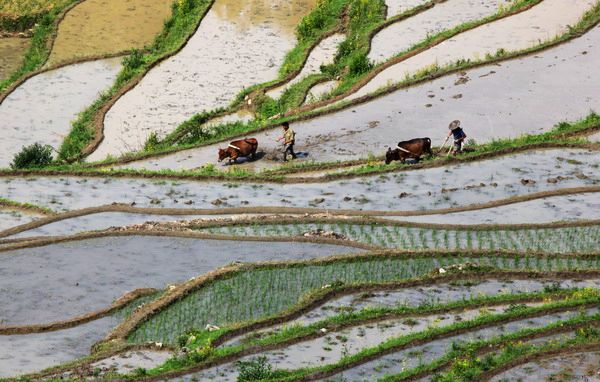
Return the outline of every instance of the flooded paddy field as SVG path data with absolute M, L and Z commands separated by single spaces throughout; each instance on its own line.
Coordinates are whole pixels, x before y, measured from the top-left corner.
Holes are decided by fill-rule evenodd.
M 202 21 L 199 28 L 181 51 L 151 70 L 137 86 L 126 94 L 109 110 L 104 121 L 104 140 L 88 160 L 103 160 L 107 155 L 118 156 L 126 152 L 142 148 L 149 135 L 154 132 L 160 137 L 174 130 L 178 125 L 197 113 L 227 106 L 242 89 L 277 78 L 278 70 L 286 54 L 297 42 L 292 30 L 303 15 L 307 14 L 315 3 L 314 0 L 277 1 L 273 2 L 256 1 L 242 2 L 227 0 L 217 0 Z
M 369 324 L 348 329 L 341 332 L 331 332 L 318 339 L 297 344 L 274 351 L 260 354 L 268 358 L 268 363 L 276 368 L 293 369 L 309 366 L 320 366 L 334 363 L 343 357 L 355 353 L 351 342 L 365 342 L 361 348 L 369 348 L 386 341 L 386 336 L 401 336 L 424 330 L 428 326 L 427 319 L 436 320 L 436 327 L 450 326 L 453 321 L 469 320 L 479 316 L 481 311 L 466 311 L 458 315 L 446 314 L 412 320 L 407 319 Z M 378 357 L 374 360 L 344 371 L 334 376 L 322 379 L 322 381 L 353 381 L 360 382 L 375 381 L 385 376 L 399 373 L 436 360 L 451 350 L 454 343 L 486 340 L 527 328 L 541 328 L 555 321 L 563 321 L 578 315 L 577 311 L 566 312 L 522 320 L 515 320 L 505 324 L 478 330 L 474 330 L 467 333 L 438 340 L 427 341 L 424 345 L 410 346 L 400 351 Z M 225 364 L 172 381 L 210 380 L 224 382 L 235 382 L 240 370 L 234 364 Z M 490 308 L 486 313 L 495 314 L 503 312 L 503 307 Z M 589 315 L 597 313 L 599 309 L 590 309 L 585 313 Z M 245 360 L 250 360 L 257 356 L 249 356 Z
M 312 74 L 316 74 L 320 73 L 320 66 L 333 63 L 339 44 L 345 40 L 346 36 L 338 33 L 326 38 L 319 43 L 310 53 L 307 60 L 299 74 L 282 86 L 275 88 L 266 92 L 266 95 L 275 99 L 280 98 L 282 94 L 294 84 L 299 82 L 304 78 Z
M 597 260 L 577 258 L 571 260 L 560 258 L 526 258 L 516 261 L 499 256 L 474 256 L 446 257 L 441 255 L 433 257 L 397 258 L 382 258 L 348 262 L 338 262 L 331 264 L 316 264 L 306 263 L 301 266 L 273 269 L 259 269 L 248 271 L 227 279 L 220 280 L 194 292 L 168 306 L 145 321 L 129 335 L 129 340 L 136 342 L 157 341 L 167 343 L 171 343 L 189 327 L 204 327 L 208 323 L 221 326 L 277 315 L 297 305 L 302 297 L 311 291 L 320 290 L 332 283 L 353 284 L 365 282 L 372 283 L 391 282 L 423 277 L 437 271 L 441 267 L 467 263 L 507 270 L 530 270 L 551 271 L 561 269 L 595 269 Z M 208 309 L 211 306 L 220 306 L 219 310 Z
M 57 150 L 64 139 L 71 129 L 71 121 L 87 106 L 95 100 L 99 93 L 108 89 L 115 79 L 121 67 L 120 58 L 114 58 L 71 65 L 39 74 L 29 79 L 11 93 L 0 105 L 0 119 L 3 129 L 3 138 L 0 144 L 0 167 L 8 167 L 12 160 L 14 155 L 20 151 L 23 146 L 27 146 L 37 142 L 50 145 Z
M 392 308 L 400 306 L 432 306 L 438 304 L 444 304 L 486 296 L 503 295 L 538 292 L 551 288 L 600 288 L 600 279 L 591 280 L 497 280 L 474 280 L 456 281 L 452 283 L 393 290 L 354 293 L 330 300 L 293 320 L 265 329 L 254 331 L 248 335 L 233 338 L 222 346 L 229 346 L 245 342 L 252 338 L 263 337 L 296 326 L 313 324 L 344 313 L 359 312 L 364 309 L 371 309 Z
M 220 0 L 198 3 L 194 0 L 87 0 L 76 3 L 63 17 L 50 13 L 24 34 L 52 49 L 45 68 L 61 67 L 30 77 L 0 103 L 0 205 L 0 376 L 32 381 L 243 381 L 256 380 L 378 382 L 405 379 L 434 381 L 477 355 L 469 370 L 477 380 L 476 366 L 508 351 L 558 349 L 559 357 L 506 368 L 493 380 L 597 380 L 600 307 L 600 154 L 597 143 L 600 45 L 599 0 L 544 0 L 519 13 L 464 31 L 440 43 L 433 36 L 503 13 L 517 1 L 450 0 L 430 2 L 419 0 Z M 299 110 L 281 110 L 285 98 L 311 85 L 304 103 L 309 104 L 346 87 L 386 61 L 391 63 L 343 103 L 432 68 L 463 60 L 483 60 L 535 46 L 567 32 L 588 31 L 549 49 L 425 81 L 322 116 L 292 123 L 301 164 L 278 167 L 280 126 L 241 136 L 259 139 L 258 159 L 237 165 L 217 164 L 217 148 L 226 146 L 228 138 L 246 128 L 237 122 L 267 124 L 303 116 Z M 98 149 L 86 160 L 94 161 L 143 149 L 148 156 L 172 148 L 160 140 L 192 116 L 209 111 L 195 120 L 208 145 L 113 167 L 163 171 L 115 172 L 70 156 L 87 145 L 95 127 L 104 126 Z M 472 149 L 455 160 L 436 158 L 415 166 L 383 167 L 379 157 L 402 140 L 426 136 L 439 148 L 454 119 L 459 119 Z M 141 78 L 142 67 L 122 69 L 122 56 L 60 67 L 63 63 L 113 55 L 152 44 L 162 53 L 182 49 L 155 64 L 154 50 L 142 58 L 152 68 Z M 36 141 L 59 149 L 67 133 L 70 160 L 47 164 L 32 150 L 21 170 L 8 169 L 15 154 Z M 0 81 L 16 68 L 26 46 L 5 48 L 0 38 Z M 48 53 L 31 50 L 24 70 L 38 70 Z M 433 45 L 401 61 L 397 56 L 425 40 Z M 121 98 L 94 104 L 107 88 Z M 241 108 L 230 107 L 236 96 L 249 90 Z M 56 365 L 61 367 L 39 378 L 30 374 Z M 62 3 L 37 0 L 39 6 L 64 7 Z M 314 46 L 300 69 L 304 48 Z M 134 87 L 112 89 L 133 78 Z M 276 84 L 250 92 L 250 86 Z M 6 21 L 0 10 L 0 30 Z
M 97 342 L 103 339 L 120 321 L 117 317 L 109 316 L 73 328 L 50 332 L 18 335 L 0 335 L 0 377 L 13 377 L 23 374 L 38 371 L 90 355 L 90 348 Z
M 516 137 L 522 134 L 534 134 L 547 131 L 559 121 L 579 119 L 591 110 L 600 110 L 596 89 L 600 86 L 600 78 L 594 74 L 600 63 L 600 54 L 596 49 L 600 44 L 600 27 L 596 27 L 583 36 L 554 48 L 525 57 L 471 70 L 455 75 L 450 75 L 377 98 L 369 102 L 324 116 L 292 124 L 297 134 L 296 150 L 310 153 L 307 159 L 318 161 L 352 160 L 365 157 L 370 153 L 381 155 L 390 147 L 394 147 L 398 141 L 419 137 L 430 137 L 434 146 L 442 145 L 450 121 L 460 119 L 467 135 L 480 143 L 502 138 Z M 217 163 L 217 149 L 224 144 L 212 144 L 204 147 L 184 151 L 156 158 L 129 163 L 121 167 L 156 169 L 176 168 L 181 169 L 195 168 L 207 163 Z M 254 134 L 259 142 L 259 150 L 276 150 L 273 140 L 281 133 L 278 128 Z M 243 166 L 260 168 L 277 166 L 281 163 L 263 160 Z
M 25 55 L 30 45 L 30 40 L 26 38 L 12 37 L 0 37 L 0 81 L 7 79 L 7 78 L 21 66 Z
M 507 51 L 516 51 L 523 50 L 550 39 L 567 31 L 569 25 L 574 25 L 581 19 L 585 12 L 591 9 L 596 2 L 592 0 L 545 0 L 532 8 L 516 15 L 486 24 L 477 28 L 464 32 L 425 51 L 388 68 L 377 75 L 366 85 L 346 99 L 353 99 L 370 93 L 382 87 L 396 82 L 408 75 L 412 75 L 418 70 L 431 65 L 436 65 L 443 67 L 460 59 L 483 59 L 487 53 L 493 55 L 500 49 Z
M 134 48 L 140 49 L 150 44 L 162 29 L 165 20 L 170 17 L 172 0 L 86 0 L 69 11 L 59 25 L 57 36 L 54 42 L 51 54 L 46 65 L 50 66 L 78 59 L 123 53 Z
M 364 177 L 323 183 L 293 184 L 260 184 L 229 182 L 164 181 L 145 179 L 56 177 L 6 178 L 0 181 L 0 192 L 7 198 L 22 202 L 28 202 L 58 210 L 69 210 L 114 203 L 134 204 L 141 207 L 209 208 L 270 206 L 287 207 L 303 207 L 325 209 L 352 209 L 384 211 L 414 211 L 454 207 L 489 202 L 530 193 L 593 185 L 597 182 L 597 172 L 598 154 L 594 151 L 553 151 L 541 151 L 468 164 L 439 168 Z M 109 186 L 115 193 L 103 192 Z M 585 212 L 586 216 L 595 215 L 592 210 Z M 581 196 L 574 196 L 578 201 L 583 200 Z M 589 198 L 590 203 L 594 204 L 594 198 Z
M 438 249 L 461 250 L 487 250 L 500 249 L 525 252 L 534 251 L 561 253 L 591 252 L 595 250 L 600 239 L 600 226 L 570 227 L 566 228 L 516 229 L 504 230 L 500 227 L 496 230 L 486 231 L 476 228 L 469 230 L 460 230 L 391 226 L 386 226 L 381 222 L 373 225 L 343 224 L 345 223 L 323 224 L 312 223 L 305 224 L 239 225 L 202 229 L 203 232 L 243 237 L 248 236 L 279 237 L 306 237 L 330 234 L 343 240 L 356 241 L 385 248 L 396 248 L 410 250 Z
M 1 295 L 0 314 L 3 325 L 15 325 L 38 324 L 62 320 L 108 307 L 117 298 L 132 290 L 139 288 L 164 288 L 168 284 L 179 283 L 235 261 L 254 262 L 273 260 L 296 260 L 328 256 L 338 253 L 355 253 L 356 249 L 338 246 L 303 243 L 270 243 L 267 250 L 265 243 L 205 240 L 187 238 L 140 236 L 109 237 L 61 243 L 0 253 L 2 261 L 3 276 L 0 282 Z M 27 269 L 22 268 L 25 261 L 28 265 Z
M 552 381 L 557 380 L 574 381 L 578 380 L 585 381 L 594 381 L 600 379 L 600 352 L 590 352 L 588 353 L 581 353 L 556 357 L 534 362 L 531 362 L 502 373 L 492 378 L 491 382 L 512 381 L 524 381 L 534 377 L 537 380 Z
M 484 2 L 477 0 L 449 0 L 438 4 L 432 8 L 417 15 L 391 25 L 379 32 L 373 37 L 368 57 L 371 61 L 379 63 L 384 62 L 392 57 L 409 49 L 414 45 L 423 40 L 444 30 L 451 29 L 464 23 L 482 19 L 496 13 L 500 6 L 511 5 L 503 0 L 488 1 Z
M 459 212 L 442 215 L 416 216 L 397 218 L 391 217 L 395 219 L 414 222 L 424 222 L 440 224 L 459 222 L 463 224 L 529 224 L 576 220 L 594 220 L 599 218 L 598 210 L 600 206 L 598 193 L 590 193 L 573 196 L 557 196 L 504 206 L 475 211 Z M 522 211 L 528 211 L 527 217 L 522 215 Z

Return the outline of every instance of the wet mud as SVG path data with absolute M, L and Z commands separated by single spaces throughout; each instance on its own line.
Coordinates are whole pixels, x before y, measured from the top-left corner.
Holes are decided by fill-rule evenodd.
M 9 37 L 0 38 L 0 81 L 7 79 L 14 72 L 20 67 L 24 59 L 25 54 L 30 46 L 30 40 L 26 38 Z
M 338 85 L 337 81 L 332 80 L 330 81 L 323 82 L 314 86 L 308 91 L 306 99 L 304 104 L 312 103 L 321 100 L 324 96 L 328 94 L 335 89 Z
M 3 138 L 0 142 L 0 167 L 8 167 L 14 156 L 23 147 L 37 142 L 50 145 L 57 150 L 64 139 L 71 129 L 71 123 L 79 113 L 96 100 L 98 94 L 111 86 L 121 68 L 120 58 L 114 58 L 71 65 L 37 75 L 29 79 L 9 95 L 0 105 L 0 116 Z
M 396 55 L 409 49 L 416 44 L 442 31 L 451 29 L 464 23 L 482 19 L 497 12 L 500 5 L 504 6 L 511 5 L 504 0 L 485 1 L 475 0 L 450 0 L 437 4 L 431 9 L 414 16 L 393 24 L 379 32 L 373 37 L 368 58 L 372 61 L 378 63 L 384 62 Z
M 138 368 L 148 369 L 152 369 L 161 365 L 174 355 L 167 351 L 138 350 L 124 353 L 96 362 L 90 365 L 92 370 L 97 369 L 111 371 L 121 374 L 129 374 L 135 372 Z
M 140 49 L 150 44 L 163 28 L 164 21 L 170 17 L 172 0 L 86 0 L 68 12 L 59 26 L 57 35 L 47 65 L 51 66 L 76 59 L 121 53 L 133 49 Z
M 13 210 L 0 208 L 0 231 L 30 222 L 39 218 L 41 216 L 20 211 Z
M 252 85 L 275 79 L 286 52 L 293 48 L 296 41 L 294 34 L 285 33 L 291 25 L 295 26 L 314 4 L 314 0 L 279 1 L 269 3 L 259 0 L 248 2 L 240 2 L 229 0 L 217 0 L 183 50 L 151 70 L 137 86 L 122 97 L 108 112 L 104 121 L 104 140 L 88 160 L 102 160 L 108 155 L 116 156 L 142 148 L 149 135 L 155 132 L 160 138 L 174 130 L 178 125 L 197 113 L 227 106 L 241 90 Z
M 550 129 L 559 121 L 574 121 L 588 115 L 590 110 L 600 110 L 600 100 L 597 96 L 597 90 L 600 86 L 600 77 L 595 74 L 600 64 L 600 52 L 594 48 L 600 45 L 600 27 L 596 27 L 583 36 L 565 44 L 533 55 L 448 76 L 410 88 L 397 91 L 361 105 L 292 125 L 297 134 L 296 150 L 309 152 L 308 160 L 329 161 L 364 158 L 370 153 L 381 155 L 398 141 L 419 137 L 431 137 L 433 146 L 441 146 L 445 138 L 449 121 L 460 119 L 468 137 L 482 143 L 494 139 L 516 137 L 522 134 L 536 134 Z M 195 168 L 207 163 L 216 163 L 217 143 L 199 148 L 188 150 L 158 158 L 129 163 L 125 167 L 142 168 Z M 280 127 L 255 134 L 261 149 L 267 151 L 277 149 L 273 139 L 280 133 Z M 248 170 L 277 166 L 282 163 L 263 160 L 244 165 Z
M 128 236 L 124 237 L 110 237 L 62 243 L 40 247 L 1 253 L 3 276 L 0 280 L 0 322 L 5 325 L 22 325 L 46 323 L 70 318 L 107 307 L 117 298 L 134 289 L 147 287 L 161 289 L 169 283 L 179 283 L 235 261 L 252 262 L 275 260 L 296 260 L 330 256 L 336 253 L 354 253 L 358 250 L 340 246 L 299 243 L 269 243 L 268 247 L 259 242 L 248 242 L 222 241 L 167 237 Z

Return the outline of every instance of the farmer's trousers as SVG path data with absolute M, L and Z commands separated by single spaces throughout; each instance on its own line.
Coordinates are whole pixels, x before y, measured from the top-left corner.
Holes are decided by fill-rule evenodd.
M 283 160 L 286 161 L 287 159 L 287 155 L 288 153 L 293 157 L 291 158 L 296 159 L 296 155 L 294 151 L 294 143 L 290 143 L 292 144 L 286 144 L 284 149 L 283 156 Z

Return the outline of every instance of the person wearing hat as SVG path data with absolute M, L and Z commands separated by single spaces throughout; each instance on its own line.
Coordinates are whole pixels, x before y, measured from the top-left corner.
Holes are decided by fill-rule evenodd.
M 283 136 L 277 139 L 278 142 L 284 140 L 284 145 L 283 160 L 287 162 L 287 153 L 291 154 L 293 160 L 297 158 L 297 157 L 294 151 L 295 137 L 295 132 L 290 127 L 288 122 L 283 122 L 281 125 L 284 132 Z
M 446 141 L 452 136 L 454 140 L 454 147 L 452 153 L 456 154 L 462 151 L 462 146 L 467 136 L 466 134 L 460 126 L 460 120 L 455 120 L 450 123 L 448 128 L 449 132 L 447 136 Z

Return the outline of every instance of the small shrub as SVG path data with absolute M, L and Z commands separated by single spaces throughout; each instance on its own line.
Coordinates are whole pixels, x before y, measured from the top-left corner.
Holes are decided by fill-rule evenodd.
M 130 51 L 130 54 L 123 59 L 123 65 L 127 68 L 132 69 L 136 69 L 142 66 L 144 62 L 143 58 L 143 54 L 141 50 L 135 49 L 134 49 Z
M 236 362 L 239 370 L 239 374 L 237 382 L 241 382 L 256 381 L 274 377 L 274 373 L 272 365 L 268 363 L 266 356 L 262 356 L 249 361 L 242 361 Z
M 151 132 L 146 141 L 144 147 L 144 151 L 152 151 L 156 149 L 160 146 L 160 141 L 156 132 Z
M 349 65 L 349 70 L 351 75 L 359 75 L 365 73 L 369 71 L 373 68 L 373 65 L 368 58 L 366 54 L 362 54 L 357 56 L 356 56 L 351 59 Z
M 20 169 L 46 166 L 52 162 L 52 147 L 48 145 L 43 145 L 39 143 L 35 143 L 32 145 L 23 147 L 21 151 L 14 156 L 13 161 L 10 166 L 13 169 Z

